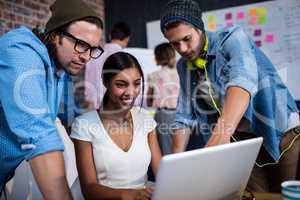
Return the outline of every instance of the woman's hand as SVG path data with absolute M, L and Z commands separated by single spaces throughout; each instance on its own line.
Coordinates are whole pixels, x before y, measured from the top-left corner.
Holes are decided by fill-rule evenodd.
M 142 189 L 133 189 L 125 190 L 122 195 L 122 200 L 150 200 L 151 198 L 152 192 L 153 194 L 153 189 L 149 187 Z

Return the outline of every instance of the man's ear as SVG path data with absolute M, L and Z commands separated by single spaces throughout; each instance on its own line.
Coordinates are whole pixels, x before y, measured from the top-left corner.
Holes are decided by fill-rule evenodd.
M 62 44 L 62 36 L 59 34 L 55 32 L 51 33 L 50 33 L 49 37 L 49 41 L 53 41 L 52 42 L 57 45 L 58 44 Z

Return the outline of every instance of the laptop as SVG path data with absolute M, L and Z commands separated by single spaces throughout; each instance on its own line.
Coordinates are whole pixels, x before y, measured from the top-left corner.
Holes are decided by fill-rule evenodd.
M 259 138 L 251 139 L 233 143 L 206 148 L 174 154 L 164 156 L 161 161 L 156 179 L 155 187 L 152 200 L 228 200 L 241 199 L 249 178 L 263 140 L 260 136 Z

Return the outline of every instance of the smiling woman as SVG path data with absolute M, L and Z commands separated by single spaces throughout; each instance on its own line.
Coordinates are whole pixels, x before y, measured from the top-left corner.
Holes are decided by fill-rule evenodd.
M 144 79 L 142 70 L 140 65 L 135 57 L 128 53 L 122 52 L 118 52 L 108 57 L 103 67 L 102 77 L 104 85 L 107 89 L 100 109 L 86 113 L 76 119 L 72 127 L 72 131 L 71 136 L 74 140 L 79 176 L 80 181 L 85 198 L 100 196 L 105 199 L 107 198 L 126 199 L 150 199 L 152 188 L 146 187 L 147 177 L 147 171 L 150 163 L 156 175 L 161 154 L 158 144 L 155 132 L 156 123 L 150 116 L 146 110 L 134 106 L 135 99 L 143 89 Z
M 132 106 L 136 97 L 140 93 L 140 89 L 142 89 L 142 94 L 144 94 L 144 76 L 141 67 L 136 58 L 131 55 L 127 53 L 123 53 L 119 52 L 121 53 L 116 53 L 112 55 L 108 58 L 104 64 L 103 69 L 102 75 L 103 81 L 104 86 L 109 90 L 104 94 L 103 104 L 105 105 L 109 104 L 108 97 L 111 101 L 115 101 L 117 99 L 121 99 L 125 104 L 128 103 Z M 110 97 L 112 95 L 118 95 L 120 96 L 115 98 Z

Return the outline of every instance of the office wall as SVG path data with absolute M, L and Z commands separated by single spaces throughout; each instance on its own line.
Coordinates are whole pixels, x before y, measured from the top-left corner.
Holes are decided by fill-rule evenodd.
M 111 26 L 115 23 L 119 21 L 124 21 L 128 23 L 133 30 L 132 37 L 128 47 L 140 47 L 147 48 L 146 27 L 146 23 L 150 21 L 158 20 L 159 19 L 161 7 L 168 1 L 166 0 L 104 0 L 105 4 L 105 21 L 107 33 L 111 28 Z M 204 11 L 214 10 L 216 9 L 225 8 L 259 2 L 267 1 L 269 0 L 197 0 Z

